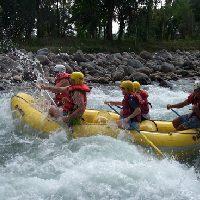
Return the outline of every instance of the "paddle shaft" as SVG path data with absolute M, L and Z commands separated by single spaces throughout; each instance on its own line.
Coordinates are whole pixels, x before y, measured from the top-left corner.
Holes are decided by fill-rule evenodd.
M 58 107 L 57 106 L 54 100 L 50 95 L 48 91 L 44 90 L 51 101 L 54 105 L 54 106 Z
M 154 144 L 153 143 L 153 142 L 148 139 L 145 135 L 138 130 L 136 129 L 134 129 L 134 130 L 143 136 L 143 137 L 150 146 L 155 150 L 156 154 L 163 158 L 164 158 L 164 155 L 158 147 Z M 115 113 L 121 116 L 119 112 L 109 104 L 107 104 Z
M 115 113 L 121 116 L 119 112 L 109 104 L 107 104 Z
M 178 112 L 171 108 L 171 109 L 176 115 L 180 117 L 181 116 Z

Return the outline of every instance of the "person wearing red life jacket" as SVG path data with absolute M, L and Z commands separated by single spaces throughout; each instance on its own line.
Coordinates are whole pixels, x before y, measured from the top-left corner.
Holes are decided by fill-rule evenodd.
M 194 85 L 194 89 L 193 93 L 190 94 L 186 100 L 180 103 L 171 105 L 169 104 L 167 105 L 167 109 L 176 108 L 182 108 L 188 105 L 192 104 L 192 112 L 188 114 L 180 116 L 174 119 L 172 123 L 173 123 L 174 128 L 181 131 L 182 130 L 184 130 L 192 128 L 200 128 L 200 81 L 196 81 Z
M 133 90 L 135 94 L 139 96 L 140 99 L 141 97 L 141 115 L 142 115 L 141 119 L 142 121 L 150 119 L 149 110 L 149 105 L 150 103 L 148 101 L 148 95 L 147 91 L 141 89 L 141 86 L 139 82 L 138 81 L 134 81 L 133 84 L 133 88 L 134 88 Z
M 59 73 L 56 75 L 55 84 L 56 87 L 62 87 L 69 86 L 70 84 L 70 80 L 69 82 L 70 76 L 70 74 L 64 72 L 60 72 L 62 73 Z M 56 105 L 59 107 L 63 105 L 63 101 L 65 97 L 66 98 L 68 97 L 68 93 L 56 93 L 55 96 L 54 100 L 55 100 Z
M 53 110 L 51 114 L 52 114 L 53 117 L 57 118 L 61 116 L 62 116 L 62 120 L 68 124 L 68 125 L 72 126 L 80 123 L 81 118 L 86 108 L 87 102 L 87 100 L 86 93 L 90 92 L 90 88 L 85 84 L 84 83 L 84 75 L 80 72 L 73 72 L 70 76 L 70 86 L 62 87 L 56 87 L 41 85 L 41 89 L 49 90 L 50 91 L 56 93 L 67 93 L 69 97 L 65 97 L 63 101 L 62 112 L 58 109 Z
M 121 90 L 124 97 L 122 101 L 123 102 L 105 102 L 105 104 L 108 104 L 116 106 L 122 106 L 122 109 L 120 113 L 120 119 L 117 123 L 119 128 L 121 128 L 129 130 L 139 130 L 139 124 L 141 121 L 141 117 L 140 100 L 137 95 L 133 94 L 133 86 L 132 82 L 128 80 L 129 81 L 122 81 L 120 85 Z

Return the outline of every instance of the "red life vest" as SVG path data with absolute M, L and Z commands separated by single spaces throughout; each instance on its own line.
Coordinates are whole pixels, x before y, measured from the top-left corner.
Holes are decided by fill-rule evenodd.
M 200 99 L 196 97 L 198 96 L 195 95 L 195 93 L 193 93 L 189 95 L 188 98 L 188 102 L 193 105 L 195 105 L 200 104 Z
M 69 94 L 67 93 L 56 93 L 55 96 L 55 102 L 58 107 L 62 106 L 63 104 L 62 99 L 65 98 L 63 97 L 68 98 Z M 60 86 L 60 81 L 64 79 L 68 79 L 70 78 L 70 74 L 62 72 L 63 73 L 58 73 L 55 80 L 55 85 L 56 87 L 60 87 L 61 85 Z
M 59 83 L 62 79 L 69 79 L 70 78 L 70 74 L 63 72 L 62 73 L 58 73 L 55 79 L 55 85 Z
M 63 104 L 63 98 L 66 98 L 64 97 L 68 98 L 69 95 L 66 93 L 59 93 L 55 95 L 55 102 L 58 107 L 62 106 Z
M 148 94 L 145 90 L 141 90 L 137 93 L 140 95 L 142 101 L 141 108 L 141 113 L 144 114 L 148 114 L 149 112 L 149 105 L 148 98 Z
M 73 101 L 72 96 L 71 96 L 74 91 L 81 91 L 84 98 L 84 105 L 86 110 L 87 99 L 86 94 L 86 92 L 90 92 L 90 88 L 85 84 L 81 84 L 83 85 L 70 85 L 68 88 L 68 93 L 69 95 L 67 99 L 66 100 L 65 104 L 63 106 L 63 111 L 68 112 L 73 112 L 74 108 L 74 104 L 75 105 Z
M 141 104 L 140 99 L 138 96 L 139 95 L 131 94 L 127 94 L 129 95 L 125 95 L 123 100 L 122 103 L 122 114 L 124 118 L 125 116 L 125 118 L 131 115 L 134 111 L 134 110 L 131 105 L 131 102 L 132 100 L 135 101 L 138 105 L 139 108 Z M 140 122 L 141 120 L 141 114 L 138 115 L 131 119 L 134 120 L 136 122 Z

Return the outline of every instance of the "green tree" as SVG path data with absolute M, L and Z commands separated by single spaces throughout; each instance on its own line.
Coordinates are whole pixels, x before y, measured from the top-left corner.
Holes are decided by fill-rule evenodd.
M 172 5 L 173 13 L 172 23 L 173 28 L 174 29 L 170 30 L 171 34 L 174 34 L 175 31 L 179 31 L 183 38 L 184 37 L 191 37 L 193 32 L 194 17 L 189 0 L 175 0 Z M 171 38 L 173 39 L 173 35 Z
M 112 29 L 112 24 L 114 16 L 115 2 L 115 0 L 104 0 L 104 4 L 106 9 L 105 8 L 106 13 L 105 11 L 106 19 L 106 27 L 105 38 L 108 40 L 113 40 Z
M 96 38 L 97 36 L 98 27 L 101 27 L 102 13 L 103 5 L 101 1 L 99 0 L 75 0 L 75 1 L 72 7 L 72 19 L 75 24 L 75 26 L 77 33 L 78 37 L 81 37 Z
M 195 36 L 200 36 L 200 4 L 199 0 L 190 0 L 190 2 L 193 14 L 194 14 L 194 32 L 193 32 Z
M 34 27 L 35 21 L 35 9 L 32 8 L 35 7 L 35 1 L 33 0 L 6 0 L 8 1 L 1 0 L 2 12 L 2 18 L 3 28 L 5 29 L 8 36 L 14 38 L 30 38 Z

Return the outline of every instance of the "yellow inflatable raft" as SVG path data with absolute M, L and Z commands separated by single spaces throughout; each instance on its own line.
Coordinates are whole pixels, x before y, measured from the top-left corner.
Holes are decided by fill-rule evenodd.
M 142 122 L 140 126 L 140 130 L 141 134 L 134 130 L 126 131 L 128 135 L 129 134 L 132 141 L 143 146 L 148 147 L 149 143 L 141 136 L 143 135 L 157 147 L 163 152 L 172 155 L 181 157 L 186 156 L 199 152 L 200 148 L 200 130 L 195 129 L 191 129 L 183 131 L 175 131 L 173 127 L 171 122 L 165 121 L 152 121 L 148 120 Z M 37 101 L 30 95 L 25 93 L 19 93 L 12 97 L 11 102 L 11 109 L 12 109 L 14 118 L 17 118 L 22 124 L 27 125 L 32 128 L 36 130 L 45 134 L 51 134 L 63 126 L 45 115 L 36 108 Z M 115 137 L 124 130 L 117 128 L 115 122 L 120 118 L 116 113 L 100 110 L 86 110 L 83 116 L 83 120 L 81 125 L 76 125 L 73 129 L 73 136 L 74 138 L 91 136 L 99 134 Z

